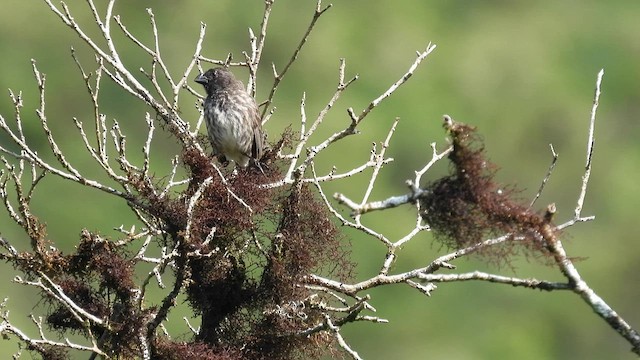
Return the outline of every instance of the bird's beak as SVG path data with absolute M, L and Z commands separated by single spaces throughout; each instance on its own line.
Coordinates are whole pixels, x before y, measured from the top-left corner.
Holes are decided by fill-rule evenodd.
M 197 83 L 204 85 L 208 82 L 208 79 L 203 75 L 205 74 L 200 74 L 193 80 Z

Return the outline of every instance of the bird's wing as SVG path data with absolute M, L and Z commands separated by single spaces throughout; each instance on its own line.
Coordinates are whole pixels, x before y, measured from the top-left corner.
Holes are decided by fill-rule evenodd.
M 253 138 L 251 150 L 251 158 L 258 160 L 262 157 L 263 152 L 264 148 L 264 141 L 265 135 L 262 129 L 261 119 L 258 113 L 257 109 L 254 109 L 253 114 L 253 120 L 252 125 L 253 129 Z

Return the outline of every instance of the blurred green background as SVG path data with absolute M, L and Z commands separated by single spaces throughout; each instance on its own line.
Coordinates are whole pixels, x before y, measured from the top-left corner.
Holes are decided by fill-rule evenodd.
M 387 154 L 396 160 L 384 168 L 372 200 L 406 192 L 405 181 L 431 157 L 429 143 L 445 144 L 441 123 L 443 113 L 479 127 L 491 159 L 502 168 L 498 177 L 506 183 L 517 184 L 525 202 L 534 196 L 551 160 L 548 144 L 552 142 L 561 157 L 538 207 L 554 202 L 558 205 L 558 223 L 571 218 L 584 166 L 589 114 L 597 71 L 606 68 L 596 131 L 596 154 L 584 215 L 596 214 L 596 220 L 570 228 L 564 236 L 570 256 L 587 258 L 576 263 L 586 282 L 637 330 L 640 326 L 640 268 L 637 235 L 638 177 L 640 170 L 639 118 L 640 114 L 640 2 L 631 0 L 597 1 L 404 1 L 334 0 L 334 6 L 320 20 L 300 58 L 280 88 L 274 104 L 279 108 L 266 127 L 274 140 L 287 125 L 299 126 L 299 102 L 305 91 L 308 117 L 312 118 L 323 108 L 336 87 L 339 58 L 346 58 L 348 76 L 361 75 L 333 109 L 313 143 L 347 125 L 346 107 L 359 111 L 398 79 L 430 41 L 439 45 L 410 80 L 362 123 L 360 135 L 338 144 L 319 159 L 318 171 L 325 174 L 334 164 L 341 172 L 367 161 L 371 143 L 383 140 L 395 116 L 402 118 Z M 406 286 L 390 286 L 368 292 L 379 316 L 390 320 L 389 324 L 358 323 L 345 326 L 343 336 L 364 359 L 631 359 L 630 346 L 575 295 L 565 292 L 548 293 L 479 282 L 441 284 L 430 298 Z M 40 1 L 4 0 L 0 20 L 0 88 L 24 92 L 24 129 L 32 145 L 48 158 L 46 144 L 34 113 L 38 99 L 29 59 L 37 59 L 39 70 L 47 74 L 47 102 L 50 125 L 60 145 L 75 165 L 91 178 L 105 178 L 86 153 L 71 119 L 76 117 L 92 125 L 89 98 L 68 49 L 75 47 L 87 71 L 96 69 L 93 57 L 84 44 Z M 152 38 L 146 8 L 152 6 L 159 26 L 163 55 L 174 76 L 179 76 L 191 57 L 201 21 L 208 23 L 203 55 L 222 59 L 231 51 L 238 60 L 248 48 L 247 27 L 258 31 L 263 7 L 262 1 L 119 1 L 115 9 L 129 29 L 147 43 Z M 49 176 L 35 194 L 32 211 L 47 225 L 49 235 L 62 250 L 71 251 L 83 227 L 115 238 L 114 227 L 136 223 L 124 204 L 105 195 Z M 274 8 L 258 84 L 258 101 L 267 97 L 271 82 L 270 62 L 281 70 L 305 30 L 315 5 L 312 1 L 278 0 Z M 128 136 L 130 152 L 135 161 L 144 140 L 144 105 L 104 82 L 100 109 L 111 119 L 117 119 Z M 12 322 L 36 334 L 26 314 L 42 315 L 34 290 L 11 284 L 16 272 L 5 264 L 0 264 L 0 298 L 8 297 Z M 358 267 L 358 280 L 376 275 L 386 251 L 376 240 L 346 229 Z M 456 261 L 460 271 L 476 269 L 504 274 L 552 280 L 563 280 L 555 269 L 521 259 L 503 270 L 472 260 Z M 365 222 L 395 240 L 404 235 L 415 220 L 413 208 L 405 207 L 365 217 Z M 444 251 L 423 233 L 401 250 L 395 272 L 422 266 Z M 164 177 L 177 146 L 161 129 L 154 138 L 152 164 L 157 176 Z M 146 54 L 127 43 L 113 24 L 122 59 L 134 70 L 151 65 Z M 325 186 L 328 194 L 339 191 L 357 200 L 363 194 L 368 173 Z M 27 238 L 0 209 L 0 233 L 21 249 L 27 247 Z M 96 35 L 85 1 L 68 2 L 75 18 Z M 183 118 L 198 118 L 194 98 L 184 95 Z M 11 120 L 14 109 L 8 96 L 0 97 L 0 115 Z M 187 332 L 179 314 L 169 318 L 169 330 Z M 7 356 L 18 349 L 14 341 L 1 341 L 0 354 Z M 447 168 L 443 163 L 427 177 L 433 180 Z M 235 71 L 246 81 L 246 71 Z M 0 140 L 4 146 L 8 138 L 2 133 Z

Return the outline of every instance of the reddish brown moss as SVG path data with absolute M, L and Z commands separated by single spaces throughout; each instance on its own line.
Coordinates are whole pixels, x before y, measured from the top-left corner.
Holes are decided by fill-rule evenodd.
M 94 274 L 100 278 L 100 286 L 114 291 L 119 299 L 128 299 L 131 294 L 131 290 L 135 288 L 133 268 L 133 262 L 127 258 L 127 254 L 122 249 L 117 247 L 110 241 L 102 239 L 95 235 L 85 230 L 82 234 L 80 243 L 77 248 L 76 254 L 69 258 L 69 272 L 78 275 L 85 275 Z
M 304 301 L 311 294 L 302 286 L 305 276 L 313 272 L 345 280 L 349 278 L 353 268 L 346 246 L 327 209 L 305 185 L 269 189 L 259 186 L 282 178 L 282 170 L 287 164 L 279 163 L 276 154 L 292 138 L 289 131 L 265 155 L 264 173 L 254 169 L 241 169 L 234 175 L 223 169 L 228 184 L 222 181 L 210 159 L 191 149 L 184 150 L 182 158 L 191 180 L 184 192 L 158 197 L 147 179 L 135 174 L 129 174 L 132 188 L 139 194 L 127 200 L 166 233 L 158 243 L 178 252 L 172 264 L 176 274 L 173 294 L 186 290 L 187 300 L 196 314 L 202 316 L 201 331 L 192 342 L 180 343 L 158 338 L 157 327 L 175 305 L 175 295 L 167 295 L 157 308 L 140 309 L 134 269 L 139 259 L 120 246 L 86 230 L 82 232 L 78 246 L 72 254 L 64 255 L 57 251 L 40 252 L 43 243 L 38 243 L 36 251 L 23 253 L 11 260 L 14 265 L 34 277 L 44 272 L 76 304 L 104 322 L 90 325 L 91 334 L 100 340 L 100 348 L 112 358 L 134 358 L 141 353 L 140 334 L 148 335 L 154 359 L 268 359 L 319 358 L 332 344 L 332 337 L 322 333 L 299 337 L 296 333 L 322 322 L 322 314 Z M 47 294 L 43 294 L 51 308 L 45 325 L 56 331 L 87 335 L 86 325 L 78 322 L 69 310 Z M 189 218 L 187 212 L 190 201 L 198 190 L 202 192 Z M 211 183 L 203 189 L 202 184 L 209 177 Z M 230 190 L 245 202 L 238 201 Z M 59 353 L 52 349 L 51 356 Z
M 490 237 L 511 234 L 511 241 L 499 247 L 490 247 L 480 253 L 499 263 L 508 262 L 508 256 L 518 251 L 514 244 L 522 245 L 524 249 L 534 250 L 528 254 L 549 254 L 541 235 L 544 226 L 547 222 L 541 215 L 514 200 L 516 192 L 512 186 L 505 186 L 496 182 L 494 178 L 498 168 L 486 158 L 482 141 L 475 128 L 466 124 L 454 122 L 450 119 L 444 123 L 452 138 L 453 150 L 448 157 L 453 166 L 451 174 L 429 184 L 425 188 L 428 192 L 421 200 L 421 206 L 424 211 L 423 218 L 430 225 L 437 240 L 449 248 L 462 248 L 470 246 Z
M 69 359 L 69 354 L 68 350 L 60 347 L 56 346 L 45 345 L 45 346 L 35 349 L 37 348 L 30 347 L 30 351 L 31 350 L 37 351 L 41 355 L 43 360 L 65 360 Z
M 241 348 L 245 359 L 287 359 L 300 357 L 309 358 L 317 357 L 332 340 L 322 336 L 296 337 L 292 335 L 321 321 L 321 313 L 305 308 L 304 317 L 291 317 L 268 310 L 304 300 L 309 294 L 300 284 L 305 276 L 313 272 L 322 272 L 345 279 L 349 277 L 353 268 L 340 235 L 325 207 L 306 186 L 295 186 L 288 190 L 282 189 L 267 190 L 258 185 L 282 177 L 277 171 L 279 163 L 273 161 L 263 174 L 251 169 L 238 171 L 237 175 L 229 179 L 233 191 L 251 207 L 252 213 L 229 194 L 225 185 L 215 180 L 205 189 L 192 218 L 193 229 L 189 246 L 202 252 L 216 251 L 208 257 L 189 260 L 189 267 L 191 283 L 187 290 L 188 299 L 195 312 L 202 315 L 202 325 L 198 340 L 213 345 L 221 344 L 228 348 Z M 211 175 L 214 180 L 218 177 L 210 163 L 190 154 L 187 162 L 194 173 L 193 179 L 203 181 Z M 201 244 L 214 226 L 216 230 L 213 239 L 205 248 Z M 199 183 L 192 183 L 185 194 L 193 194 L 199 187 Z
M 216 348 L 202 342 L 179 342 L 169 341 L 165 339 L 160 339 L 153 345 L 154 352 L 152 358 L 159 360 L 193 360 L 197 359 L 208 360 L 235 360 L 243 358 L 241 353 L 238 349 Z
M 109 308 L 107 303 L 91 288 L 86 280 L 81 280 L 71 277 L 57 279 L 57 283 L 66 295 L 76 304 L 86 311 L 98 317 L 106 318 L 109 313 Z M 56 302 L 51 301 L 51 304 L 56 306 L 47 317 L 47 323 L 54 329 L 59 331 L 70 330 L 78 331 L 83 329 L 83 325 L 76 319 L 68 308 Z

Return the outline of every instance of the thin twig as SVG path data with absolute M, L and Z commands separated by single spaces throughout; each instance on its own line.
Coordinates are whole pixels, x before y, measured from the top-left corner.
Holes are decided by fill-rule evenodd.
M 309 25 L 306 31 L 289 60 L 280 73 L 276 72 L 275 64 L 272 64 L 272 68 L 274 76 L 274 81 L 269 95 L 265 103 L 261 116 L 261 118 L 264 118 L 269 109 L 280 83 L 281 82 L 291 66 L 297 59 L 308 39 L 317 21 L 328 9 L 332 7 L 332 3 L 323 8 L 322 7 L 322 0 L 317 0 L 315 12 Z
M 599 100 L 601 93 L 601 89 L 602 79 L 604 75 L 604 69 L 602 69 L 598 72 L 593 103 L 590 118 L 589 133 L 587 147 L 585 171 L 582 180 L 581 190 L 574 213 L 574 218 L 576 219 L 580 218 L 586 194 L 587 186 L 591 171 L 593 151 L 595 143 L 595 136 L 594 132 L 595 128 L 596 112 L 599 105 Z
M 558 159 L 558 154 L 556 153 L 554 148 L 552 144 L 549 144 L 550 149 L 552 154 L 552 161 L 550 165 L 546 175 L 541 184 L 538 191 L 529 206 L 529 208 L 532 208 L 535 203 L 541 195 L 548 181 L 549 180 L 554 169 Z

